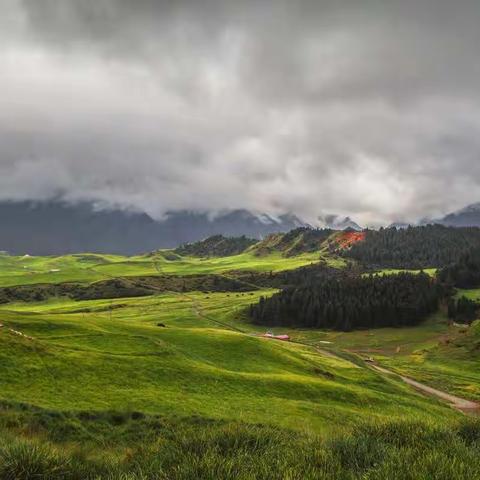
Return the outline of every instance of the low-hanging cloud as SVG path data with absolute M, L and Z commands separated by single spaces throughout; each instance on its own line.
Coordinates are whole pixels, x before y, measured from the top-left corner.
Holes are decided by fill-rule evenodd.
M 83 0 L 4 0 L 0 28 L 0 199 L 47 199 L 53 197 L 137 209 L 158 217 L 173 209 L 218 210 L 240 208 L 277 213 L 290 211 L 311 220 L 323 212 L 346 213 L 367 224 L 434 216 L 480 199 L 480 64 L 477 52 L 480 41 L 480 5 L 477 0 L 446 1 L 442 0 L 355 1 L 351 0 L 230 2 L 226 1 Z

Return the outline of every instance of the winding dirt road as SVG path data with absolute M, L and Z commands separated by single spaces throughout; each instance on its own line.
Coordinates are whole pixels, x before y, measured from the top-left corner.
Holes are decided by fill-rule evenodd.
M 475 402 L 458 397 L 439 390 L 405 376 L 398 374 L 376 364 L 370 363 L 371 368 L 384 374 L 391 375 L 399 377 L 402 381 L 420 391 L 429 395 L 434 396 L 443 400 L 450 404 L 452 407 L 465 413 L 474 414 L 480 414 L 480 403 Z
M 476 415 L 480 415 L 480 403 L 465 399 L 434 388 L 385 368 L 377 364 L 372 360 L 364 360 L 367 367 L 385 375 L 394 376 L 401 379 L 405 383 L 411 386 L 420 392 L 430 396 L 436 397 L 444 401 L 454 408 L 465 414 Z M 319 353 L 326 356 L 343 360 L 346 360 L 330 350 L 319 348 L 315 346 L 315 350 Z M 355 363 L 352 364 L 358 367 Z

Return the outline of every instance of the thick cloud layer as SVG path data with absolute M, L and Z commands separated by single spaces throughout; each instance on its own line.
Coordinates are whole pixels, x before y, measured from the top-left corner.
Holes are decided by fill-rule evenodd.
M 389 0 L 232 1 L 186 0 L 1 0 L 0 34 L 0 200 L 61 197 L 71 201 L 83 200 L 143 210 L 157 217 L 171 209 L 221 209 L 244 208 L 272 213 L 290 211 L 311 220 L 324 211 L 346 214 L 365 224 L 430 217 L 480 199 L 480 62 L 477 55 L 480 42 L 480 3 L 476 0 Z

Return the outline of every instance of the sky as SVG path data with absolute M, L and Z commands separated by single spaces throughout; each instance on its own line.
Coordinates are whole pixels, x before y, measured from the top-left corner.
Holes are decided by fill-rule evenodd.
M 175 0 L 0 0 L 0 201 L 60 199 L 70 202 L 91 201 L 101 208 L 115 207 L 143 211 L 159 219 L 168 211 L 180 209 L 218 211 L 241 208 L 274 214 L 292 212 L 310 222 L 327 213 L 348 214 L 364 226 L 434 217 L 480 200 L 480 2 L 476 0 L 348 0 L 244 1 Z

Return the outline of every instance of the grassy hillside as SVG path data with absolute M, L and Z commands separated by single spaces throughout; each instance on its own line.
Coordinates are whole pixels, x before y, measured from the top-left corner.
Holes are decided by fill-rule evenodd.
M 356 352 L 363 357 L 372 357 L 393 370 L 440 389 L 467 399 L 480 401 L 480 375 L 478 367 L 480 359 L 480 336 L 478 322 L 467 328 L 451 324 L 443 311 L 431 316 L 429 320 L 416 327 L 373 329 L 346 333 L 320 332 L 313 334 L 298 331 L 295 337 L 301 339 L 310 338 L 316 345 Z
M 242 327 L 229 321 L 236 311 L 256 299 L 256 294 L 193 294 L 186 296 L 165 295 L 145 298 L 78 302 L 68 301 L 52 301 L 39 304 L 11 304 L 0 310 L 3 326 L 0 330 L 0 360 L 5 369 L 0 382 L 1 398 L 59 410 L 138 410 L 170 416 L 200 415 L 211 418 L 257 422 L 318 431 L 359 421 L 363 412 L 373 418 L 435 417 L 440 414 L 446 419 L 455 417 L 455 413 L 443 405 L 424 399 L 401 384 L 383 379 L 378 374 L 345 361 L 323 356 L 307 346 L 272 341 L 242 333 Z M 29 338 L 12 333 L 9 328 L 21 332 Z M 167 328 L 157 327 L 162 322 Z
M 480 422 L 458 420 L 447 427 L 418 421 L 411 421 L 365 424 L 357 426 L 350 432 L 339 432 L 333 437 L 323 438 L 304 432 L 293 432 L 279 427 L 207 420 L 197 418 L 170 419 L 156 415 L 146 415 L 139 412 L 67 413 L 60 415 L 56 412 L 9 404 L 7 416 L 0 409 L 0 429 L 8 422 L 9 430 L 0 438 L 0 477 L 5 479 L 26 480 L 36 479 L 89 480 L 207 480 L 216 479 L 265 480 L 284 478 L 295 480 L 329 480 L 336 479 L 381 480 L 402 478 L 416 480 L 430 479 L 469 480 L 480 476 L 478 457 Z M 27 427 L 30 435 L 20 434 L 12 426 L 16 422 Z
M 35 478 L 73 480 L 218 479 L 394 479 L 403 471 L 407 478 L 471 479 L 480 473 L 478 462 L 480 427 L 478 422 L 462 420 L 459 413 L 437 401 L 420 395 L 396 379 L 376 373 L 348 356 L 343 360 L 317 350 L 315 344 L 325 347 L 321 339 L 340 340 L 340 333 L 292 331 L 294 343 L 284 343 L 255 336 L 259 329 L 242 321 L 241 310 L 261 294 L 273 293 L 265 291 L 256 293 L 165 294 L 154 297 L 88 301 L 58 299 L 34 304 L 9 304 L 0 309 L 0 362 L 3 368 L 0 383 L 0 478 L 22 480 Z M 419 331 L 425 342 L 445 327 L 432 320 Z M 415 342 L 412 328 L 402 334 Z M 393 328 L 383 338 L 394 337 Z
M 305 227 L 301 227 L 286 233 L 277 233 L 269 235 L 263 240 L 253 245 L 250 251 L 259 256 L 264 256 L 279 252 L 285 257 L 292 257 L 303 254 L 321 251 L 325 251 L 327 239 L 335 232 L 329 229 L 313 229 Z
M 480 360 L 480 325 L 478 321 L 466 328 L 451 326 L 446 334 L 440 338 L 438 342 L 423 349 L 417 349 L 408 356 L 390 359 L 389 362 L 397 371 L 409 374 L 431 385 L 467 399 L 480 400 L 480 372 L 478 367 Z
M 233 271 L 279 271 L 293 269 L 323 260 L 334 267 L 340 267 L 344 265 L 344 261 L 321 252 L 311 252 L 288 258 L 284 257 L 279 251 L 260 257 L 252 253 L 246 253 L 230 256 L 213 258 L 185 257 L 174 254 L 169 250 L 141 256 L 127 257 L 108 255 L 70 255 L 59 257 L 17 257 L 5 255 L 0 255 L 0 286 L 43 283 L 80 282 L 90 282 L 123 276 L 142 276 L 162 274 L 183 275 L 222 273 Z
M 144 480 L 149 479 L 316 479 L 320 478 L 371 479 L 397 478 L 398 471 L 413 472 L 409 478 L 473 479 L 478 470 L 479 424 L 462 421 L 462 414 L 440 401 L 420 394 L 397 378 L 373 370 L 361 357 L 374 356 L 385 366 L 470 398 L 478 398 L 479 379 L 475 369 L 476 329 L 467 337 L 438 314 L 416 327 L 342 333 L 316 330 L 276 328 L 273 332 L 290 334 L 290 343 L 260 337 L 266 329 L 247 322 L 246 308 L 262 296 L 269 297 L 277 291 L 248 285 L 250 278 L 271 278 L 270 272 L 288 271 L 280 276 L 301 278 L 301 273 L 289 271 L 313 263 L 344 267 L 327 245 L 321 249 L 289 257 L 279 250 L 258 256 L 253 250 L 234 256 L 207 258 L 182 256 L 170 250 L 134 257 L 103 255 L 72 255 L 61 257 L 0 257 L 0 287 L 19 284 L 10 291 L 47 289 L 45 300 L 11 301 L 0 306 L 0 479 Z M 82 299 L 82 295 L 95 296 L 98 292 L 121 298 Z M 139 296 L 146 289 L 149 296 L 129 297 L 135 287 Z M 72 299 L 65 296 L 65 289 L 73 289 Z

